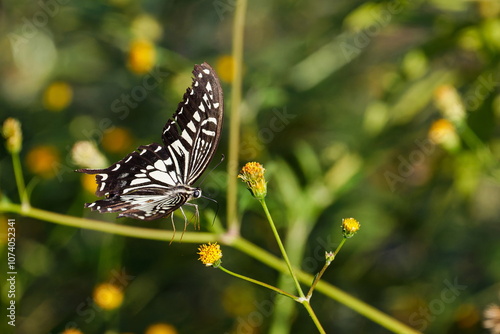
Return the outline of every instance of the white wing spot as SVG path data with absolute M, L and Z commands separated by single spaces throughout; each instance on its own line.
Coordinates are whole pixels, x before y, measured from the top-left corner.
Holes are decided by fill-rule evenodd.
M 196 132 L 196 128 L 193 122 L 191 120 L 187 125 L 187 126 L 192 132 Z
M 212 91 L 212 88 L 210 82 L 208 82 L 206 86 L 206 88 L 208 91 Z
M 211 136 L 215 136 L 215 132 L 210 130 L 202 129 L 202 132 L 207 135 Z
M 131 181 L 130 186 L 132 186 L 145 183 L 149 182 L 150 181 L 146 178 L 136 178 Z
M 133 156 L 132 155 L 128 157 L 125 161 L 125 163 L 127 163 L 131 160 Z
M 107 179 L 108 178 L 108 174 L 99 174 L 97 175 L 101 176 L 101 181 L 103 181 Z
M 100 189 L 99 190 L 99 191 L 103 191 L 105 187 L 105 184 L 107 183 L 103 182 L 102 181 Z
M 162 148 L 163 147 L 159 146 L 154 150 L 155 153 L 161 150 Z
M 115 171 L 119 169 L 121 166 L 120 164 L 116 164 L 115 168 L 114 168 L 110 171 Z
M 199 109 L 203 112 L 205 112 L 205 108 L 202 102 L 201 102 L 199 106 Z
M 198 111 L 197 111 L 193 114 L 193 118 L 198 122 L 201 120 L 200 115 Z
M 219 107 L 219 103 L 213 103 L 214 108 L 218 108 Z
M 210 74 L 210 71 L 208 69 L 204 69 L 203 72 L 207 74 Z
M 154 163 L 154 167 L 157 169 L 165 172 L 166 171 L 166 167 L 163 161 L 161 160 L 159 160 Z
M 188 132 L 184 130 L 181 135 L 182 135 L 183 138 L 187 141 L 189 145 L 191 145 L 193 141 L 191 137 Z

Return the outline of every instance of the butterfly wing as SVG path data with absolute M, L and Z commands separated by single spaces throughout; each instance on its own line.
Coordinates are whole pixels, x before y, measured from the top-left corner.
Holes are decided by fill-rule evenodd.
M 138 219 L 150 220 L 159 218 L 168 215 L 190 199 L 189 189 L 182 186 L 173 162 L 164 147 L 157 144 L 152 144 L 144 146 L 140 146 L 138 151 L 133 152 L 120 161 L 105 169 L 81 169 L 77 171 L 89 174 L 96 174 L 97 185 L 96 196 L 104 196 L 107 198 L 91 203 L 87 203 L 86 206 L 102 213 L 109 212 L 120 212 L 119 217 L 127 216 Z
M 214 156 L 220 137 L 223 121 L 223 92 L 218 78 L 215 72 L 207 63 L 194 66 L 194 75 L 192 87 L 188 88 L 173 117 L 165 124 L 162 137 L 164 145 L 174 160 L 180 176 L 184 183 L 189 185 L 194 183 L 201 175 Z
M 87 203 L 85 206 L 101 212 L 119 212 L 119 217 L 125 216 L 145 220 L 152 220 L 167 216 L 194 197 L 198 197 L 197 189 L 190 186 L 203 172 L 212 158 L 217 147 L 222 126 L 223 109 L 222 90 L 216 74 L 207 63 L 195 65 L 192 87 L 188 88 L 173 118 L 168 120 L 164 128 L 162 138 L 165 145 L 152 144 L 139 147 L 138 151 L 133 152 L 120 161 L 105 169 L 81 169 L 77 171 L 89 174 L 95 174 L 98 185 L 95 195 L 107 197 L 92 203 Z

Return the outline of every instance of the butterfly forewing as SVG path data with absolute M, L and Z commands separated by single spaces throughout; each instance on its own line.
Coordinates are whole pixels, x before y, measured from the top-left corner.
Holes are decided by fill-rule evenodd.
M 193 72 L 194 76 L 192 88 L 188 88 L 181 101 L 173 118 L 167 122 L 163 130 L 163 142 L 171 154 L 176 157 L 180 174 L 186 184 L 192 184 L 199 178 L 213 157 L 219 141 L 223 120 L 223 93 L 218 79 L 214 71 L 207 63 L 196 65 Z
M 77 171 L 89 174 L 96 174 L 97 187 L 96 195 L 107 197 L 85 205 L 100 212 L 119 212 L 119 217 L 125 216 L 145 220 L 151 220 L 167 216 L 191 199 L 201 196 L 200 190 L 191 186 L 201 175 L 213 157 L 219 141 L 223 118 L 223 96 L 219 81 L 213 70 L 207 63 L 195 65 L 192 87 L 188 88 L 173 117 L 167 121 L 162 133 L 163 145 L 153 144 L 142 146 L 119 161 L 106 169 L 81 169 Z

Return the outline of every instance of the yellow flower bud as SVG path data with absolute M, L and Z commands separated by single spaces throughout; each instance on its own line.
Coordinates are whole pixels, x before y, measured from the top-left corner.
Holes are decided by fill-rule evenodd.
M 247 187 L 255 198 L 262 199 L 266 196 L 267 192 L 267 183 L 264 176 L 265 169 L 260 163 L 254 162 L 248 162 L 242 169 L 238 177 L 242 179 L 247 185 Z

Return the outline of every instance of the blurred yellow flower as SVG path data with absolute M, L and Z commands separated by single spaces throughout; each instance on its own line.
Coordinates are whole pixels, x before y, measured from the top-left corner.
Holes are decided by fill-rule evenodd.
M 25 159 L 27 168 L 33 173 L 45 178 L 50 178 L 55 176 L 56 171 L 56 167 L 60 162 L 59 152 L 55 147 L 46 145 L 41 145 L 33 148 L 28 152 Z
M 438 144 L 442 146 L 446 149 L 453 151 L 460 147 L 460 140 L 458 135 L 456 132 L 455 127 L 449 120 L 445 119 L 438 119 L 432 124 L 429 130 L 428 135 L 429 139 Z
M 114 128 L 104 133 L 102 141 L 102 145 L 105 150 L 109 152 L 116 153 L 121 153 L 130 151 L 133 142 L 132 137 L 130 131 L 124 128 L 114 127 Z
M 96 177 L 95 175 L 87 174 L 82 174 L 81 176 L 81 180 L 82 186 L 86 191 L 92 194 L 94 194 L 97 188 Z
M 122 303 L 124 298 L 122 290 L 118 287 L 112 284 L 107 283 L 103 283 L 95 287 L 93 294 L 93 298 L 95 303 L 100 307 L 107 310 L 117 309 Z
M 198 249 L 199 251 L 200 252 L 196 253 L 200 255 L 199 260 L 204 264 L 207 266 L 217 265 L 220 264 L 220 260 L 222 257 L 222 252 L 220 248 L 220 245 L 216 243 L 212 244 L 213 243 L 207 243 L 209 244 L 205 244 L 201 245 Z
M 70 329 L 66 329 L 62 334 L 83 334 L 83 332 L 75 328 L 68 328 Z
M 247 187 L 255 198 L 260 200 L 266 196 L 267 192 L 267 183 L 264 177 L 265 169 L 260 163 L 256 162 L 249 162 L 243 167 L 238 176 L 240 178 L 247 184 Z
M 441 85 L 435 90 L 434 95 L 435 103 L 437 107 L 441 112 L 444 117 L 450 121 L 455 124 L 461 124 L 465 119 L 466 114 L 464 106 L 462 101 L 457 91 L 454 86 L 448 85 Z
M 54 111 L 59 111 L 65 109 L 72 101 L 73 95 L 73 91 L 71 87 L 67 82 L 57 81 L 50 84 L 46 89 L 43 95 L 43 105 L 47 110 Z
M 342 228 L 343 234 L 345 238 L 349 238 L 353 236 L 360 228 L 360 224 L 356 219 L 352 218 L 344 218 L 346 219 L 342 219 Z
M 163 323 L 157 323 L 159 324 L 155 324 L 151 325 L 146 329 L 145 334 L 178 334 L 178 332 L 175 327 L 169 324 Z
M 219 77 L 222 81 L 227 82 L 229 83 L 233 81 L 233 75 L 234 58 L 230 55 L 223 55 L 218 58 L 216 62 L 216 69 Z
M 9 117 L 4 121 L 2 129 L 2 133 L 6 141 L 6 146 L 7 150 L 11 153 L 19 153 L 21 149 L 22 145 L 22 137 L 21 124 L 17 119 Z
M 149 41 L 145 39 L 137 39 L 132 42 L 130 47 L 128 59 L 128 66 L 131 71 L 137 74 L 142 74 L 146 73 L 151 70 L 154 65 L 156 61 L 156 52 L 154 44 Z

